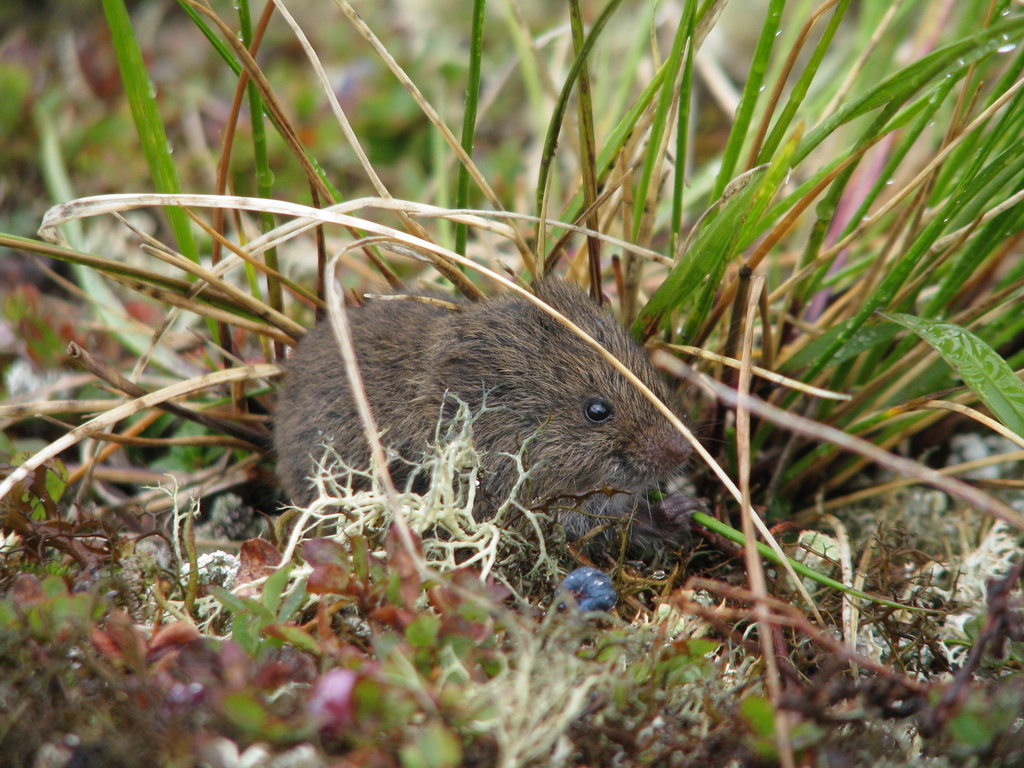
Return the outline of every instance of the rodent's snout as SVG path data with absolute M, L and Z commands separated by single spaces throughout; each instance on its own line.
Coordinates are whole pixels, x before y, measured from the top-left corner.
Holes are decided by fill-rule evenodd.
M 671 474 L 685 463 L 689 458 L 692 452 L 692 447 L 686 438 L 670 425 L 666 424 L 663 429 L 650 431 L 647 435 L 647 441 L 648 454 L 653 460 L 657 468 L 658 474 L 663 476 Z

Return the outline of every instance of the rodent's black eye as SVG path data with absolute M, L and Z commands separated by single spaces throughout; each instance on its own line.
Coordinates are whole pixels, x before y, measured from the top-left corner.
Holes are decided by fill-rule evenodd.
M 587 419 L 594 423 L 601 423 L 606 421 L 613 415 L 613 410 L 610 404 L 604 400 L 595 398 L 587 401 L 584 406 L 584 413 Z

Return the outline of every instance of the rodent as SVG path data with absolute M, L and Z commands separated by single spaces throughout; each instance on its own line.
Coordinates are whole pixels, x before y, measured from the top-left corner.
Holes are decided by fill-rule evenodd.
M 593 348 L 523 297 L 511 291 L 475 302 L 447 298 L 460 306 L 457 310 L 410 300 L 373 301 L 347 311 L 360 372 L 386 448 L 414 463 L 435 438 L 440 414 L 450 420 L 463 400 L 475 414 L 487 403 L 472 429 L 482 459 L 475 517 L 485 519 L 509 496 L 519 475 L 514 461 L 505 454 L 516 453 L 527 443 L 524 459 L 532 478 L 521 502 L 527 504 L 559 496 L 583 495 L 609 486 L 629 494 L 591 493 L 573 511 L 559 515 L 573 540 L 610 518 L 633 513 L 631 538 L 636 542 L 686 540 L 689 513 L 703 506 L 702 501 L 677 493 L 652 504 L 646 493 L 678 471 L 690 455 L 691 447 L 665 417 Z M 315 494 L 310 477 L 328 442 L 348 466 L 368 468 L 369 450 L 330 323 L 322 319 L 297 346 L 289 364 L 274 416 L 274 439 L 280 480 L 294 502 L 307 505 Z M 534 284 L 535 294 L 586 331 L 627 366 L 676 413 L 681 409 L 663 377 L 613 316 L 576 285 L 552 276 Z M 408 482 L 410 466 L 399 459 L 388 466 L 398 488 Z

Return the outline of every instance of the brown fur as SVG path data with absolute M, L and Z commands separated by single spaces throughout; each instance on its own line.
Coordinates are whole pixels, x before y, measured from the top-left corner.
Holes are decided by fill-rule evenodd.
M 645 492 L 674 474 L 690 453 L 690 446 L 647 399 L 589 345 L 523 298 L 510 292 L 453 310 L 411 301 L 378 301 L 347 312 L 368 397 L 388 447 L 414 463 L 434 439 L 442 409 L 446 418 L 454 416 L 459 398 L 476 414 L 486 404 L 473 426 L 475 439 L 482 456 L 481 497 L 475 514 L 483 519 L 508 497 L 519 475 L 514 461 L 505 454 L 518 453 L 526 442 L 524 457 L 532 477 L 524 503 L 611 487 L 635 493 L 592 496 L 564 520 L 572 536 L 579 536 L 607 517 L 634 513 L 634 529 L 642 538 L 678 537 L 688 514 L 701 503 L 676 494 L 668 504 L 649 505 Z M 309 503 L 314 493 L 309 477 L 328 442 L 351 467 L 367 468 L 370 453 L 329 323 L 322 320 L 296 348 L 274 418 L 279 474 L 286 490 L 297 503 Z M 673 408 L 673 396 L 642 350 L 608 312 L 598 307 L 580 288 L 551 277 L 535 287 L 537 295 L 593 336 Z M 599 424 L 586 418 L 586 404 L 598 397 L 612 407 L 612 416 Z M 400 487 L 408 478 L 409 466 L 395 461 L 389 468 Z

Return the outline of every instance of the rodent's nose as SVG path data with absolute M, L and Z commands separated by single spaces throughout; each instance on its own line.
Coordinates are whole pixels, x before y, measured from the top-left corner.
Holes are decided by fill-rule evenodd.
M 666 428 L 649 433 L 649 442 L 650 454 L 661 474 L 668 474 L 680 467 L 689 457 L 692 452 L 691 446 L 684 436 L 667 424 Z
M 665 446 L 663 454 L 663 460 L 667 469 L 671 470 L 676 468 L 685 462 L 689 457 L 692 451 L 692 447 L 686 438 L 675 429 L 671 429 L 671 437 Z

